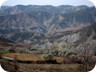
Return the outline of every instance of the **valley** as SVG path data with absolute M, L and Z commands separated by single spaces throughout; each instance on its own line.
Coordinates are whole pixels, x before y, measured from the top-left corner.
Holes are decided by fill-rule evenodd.
M 8 69 L 7 67 L 10 67 L 9 70 L 13 69 L 13 71 L 17 69 L 18 69 L 17 72 L 27 72 L 35 72 L 31 70 L 38 70 L 46 72 L 75 72 L 79 71 L 81 72 L 89 70 L 91 70 L 96 62 L 96 12 L 95 7 L 81 6 L 75 6 L 67 5 L 55 6 L 47 5 L 43 6 L 35 5 L 17 5 L 15 6 L 2 6 L 0 9 L 0 64 L 1 62 L 3 68 Z M 3 64 L 7 63 L 6 64 L 6 65 Z

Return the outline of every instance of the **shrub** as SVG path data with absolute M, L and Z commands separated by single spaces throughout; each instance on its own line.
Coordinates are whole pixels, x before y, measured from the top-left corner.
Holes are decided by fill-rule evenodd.
M 68 50 L 63 50 L 59 52 L 59 56 L 65 56 L 65 55 L 67 51 Z
M 44 55 L 45 60 L 52 60 L 53 58 L 54 57 L 50 54 L 45 54 L 47 55 Z
M 0 54 L 9 53 L 9 51 L 7 50 L 0 50 Z
M 67 52 L 66 52 L 65 56 L 68 57 L 72 58 L 76 56 L 77 54 L 75 52 L 69 51 Z
M 15 50 L 13 49 L 9 49 L 9 52 L 14 53 L 15 53 Z

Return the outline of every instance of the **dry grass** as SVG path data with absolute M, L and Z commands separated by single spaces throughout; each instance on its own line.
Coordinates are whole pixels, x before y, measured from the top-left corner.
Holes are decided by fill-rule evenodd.
M 80 72 L 80 66 L 77 64 L 31 64 L 21 63 L 17 63 L 17 67 L 19 67 L 17 69 L 13 68 L 15 67 L 13 63 L 12 62 L 8 63 L 8 60 L 7 62 L 3 62 L 3 64 L 2 65 L 4 69 L 10 72 L 14 71 L 17 72 Z
M 55 57 L 52 59 L 56 60 L 57 63 L 61 63 L 64 62 L 64 58 L 59 57 Z
M 24 61 L 34 61 L 32 62 L 41 61 L 45 61 L 45 59 L 43 55 L 39 55 L 31 54 L 26 54 L 22 53 L 24 54 L 20 53 L 9 53 L 1 55 L 3 56 L 11 58 L 15 58 L 14 59 L 16 58 L 17 60 Z M 64 62 L 64 58 L 60 57 L 53 57 L 52 61 L 53 60 L 56 60 L 57 63 L 63 63 Z
M 3 56 L 12 58 L 16 58 L 17 60 L 26 61 L 40 61 L 38 60 L 43 61 L 46 59 L 42 56 L 44 55 L 37 55 L 31 54 L 27 54 L 15 53 L 9 53 L 1 55 Z
M 17 72 L 19 72 L 19 71 L 22 72 L 33 72 L 37 71 L 42 72 L 81 72 L 79 71 L 83 70 L 80 66 L 79 64 L 35 64 L 29 63 L 31 64 L 27 63 L 29 64 L 25 63 L 17 63 L 18 70 Z M 44 55 L 40 55 L 28 54 L 14 53 L 6 53 L 8 54 L 3 54 L 3 56 L 14 58 L 16 57 L 18 60 L 25 61 L 43 61 L 46 59 L 42 56 Z M 3 62 L 4 64 L 3 65 L 5 68 L 10 70 L 12 70 L 8 68 L 13 68 L 14 70 L 14 65 L 13 67 L 14 63 L 12 62 L 6 61 L 8 62 L 7 64 L 4 60 Z M 60 63 L 66 59 L 59 57 L 54 57 L 53 59 L 57 61 L 59 63 Z M 95 58 L 96 58 L 96 57 L 92 57 Z M 92 70 L 92 67 L 91 68 Z
M 58 65 L 58 64 L 34 64 L 32 65 L 32 64 L 30 64 L 28 65 L 28 64 L 20 64 L 20 68 L 22 71 L 25 71 L 25 72 L 32 72 L 32 69 L 33 71 L 38 70 L 39 72 L 45 71 L 45 72 L 81 72 L 79 71 L 79 65 L 71 64 L 69 66 L 68 64 L 65 64 L 65 65 L 64 64 Z M 26 70 L 24 68 L 26 68 Z M 26 71 L 27 70 L 27 71 Z

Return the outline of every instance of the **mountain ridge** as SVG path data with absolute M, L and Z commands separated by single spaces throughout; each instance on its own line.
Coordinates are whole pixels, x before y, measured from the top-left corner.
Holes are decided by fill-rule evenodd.
M 1 6 L 0 13 L 0 35 L 2 35 L 8 37 L 8 38 L 13 40 L 17 42 L 23 42 L 27 40 L 27 38 L 29 43 L 35 40 L 36 38 L 38 42 L 43 39 L 44 39 L 48 33 L 51 34 L 49 33 L 61 32 L 63 31 L 81 28 L 85 26 L 92 25 L 90 24 L 95 24 L 96 22 L 96 11 L 94 7 L 82 6 L 77 6 L 75 7 L 76 6 L 63 5 L 54 7 L 56 6 L 49 6 L 51 5 L 45 6 L 40 6 L 36 5 L 34 6 L 30 5 L 26 6 L 20 5 L 16 5 L 18 6 L 7 7 L 7 5 L 4 9 L 4 7 L 2 8 Z

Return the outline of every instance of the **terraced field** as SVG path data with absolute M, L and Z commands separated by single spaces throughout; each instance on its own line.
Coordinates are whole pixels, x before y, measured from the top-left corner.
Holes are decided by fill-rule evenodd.
M 4 69 L 11 72 L 11 71 L 14 72 L 14 70 L 18 72 L 79 72 L 84 71 L 82 65 L 83 64 L 73 63 L 74 64 L 71 63 L 67 64 L 66 62 L 66 64 L 62 62 L 65 62 L 65 59 L 61 57 L 53 57 L 50 61 L 49 59 L 50 62 L 44 58 L 44 55 L 38 55 L 30 54 L 16 53 L 5 53 L 7 54 L 2 54 L 2 59 L 4 60 L 1 60 L 2 66 Z M 89 70 L 93 68 L 94 64 L 93 66 L 88 66 Z M 96 57 L 94 55 L 93 59 L 95 62 Z M 57 63 L 53 64 L 51 63 L 55 61 L 55 62 Z

